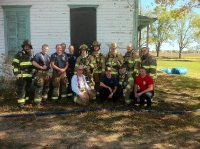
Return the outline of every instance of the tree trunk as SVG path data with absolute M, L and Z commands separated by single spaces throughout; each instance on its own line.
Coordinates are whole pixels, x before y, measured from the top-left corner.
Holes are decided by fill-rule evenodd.
M 181 59 L 181 57 L 182 49 L 180 47 L 179 52 L 179 59 Z
M 159 57 L 160 46 L 161 46 L 159 41 L 157 46 L 156 44 L 156 47 L 157 57 Z

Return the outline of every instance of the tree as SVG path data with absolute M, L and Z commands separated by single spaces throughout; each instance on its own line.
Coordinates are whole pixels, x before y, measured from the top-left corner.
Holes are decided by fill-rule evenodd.
M 190 45 L 195 42 L 194 28 L 192 26 L 192 21 L 193 21 L 195 16 L 194 13 L 190 12 L 192 13 L 186 14 L 183 16 L 175 19 L 175 34 L 176 40 L 179 46 L 179 58 L 181 58 L 181 54 L 183 49 L 185 48 L 189 48 Z
M 193 9 L 194 8 L 200 8 L 200 0 L 190 0 L 186 1 L 182 0 L 154 0 L 157 5 L 167 7 L 171 7 L 171 12 L 175 13 L 174 14 L 174 18 L 179 18 L 181 16 L 185 15 L 186 13 L 190 13 Z M 197 35 L 195 36 L 200 36 L 200 25 L 198 25 L 198 29 L 195 34 Z M 179 8 L 174 7 L 177 6 L 178 4 Z
M 197 40 L 197 42 L 199 42 L 200 30 L 200 15 L 198 14 L 193 14 L 195 15 L 193 20 L 192 21 L 192 25 L 195 30 L 195 33 L 194 33 Z
M 156 47 L 157 56 L 159 56 L 160 49 L 163 43 L 170 42 L 173 38 L 173 19 L 170 12 L 165 8 L 164 7 L 156 6 L 153 11 L 148 14 L 150 15 L 148 16 L 157 18 L 157 21 L 151 24 L 150 27 L 150 31 L 149 42 L 154 44 L 156 45 L 155 49 Z
M 176 9 L 177 14 L 178 13 L 182 13 L 189 12 L 193 9 L 191 8 L 199 8 L 200 6 L 200 0 L 190 0 L 186 1 L 180 0 L 154 0 L 156 4 L 160 5 L 161 6 L 170 6 L 172 7 L 177 4 L 181 4 L 180 5 L 179 9 Z

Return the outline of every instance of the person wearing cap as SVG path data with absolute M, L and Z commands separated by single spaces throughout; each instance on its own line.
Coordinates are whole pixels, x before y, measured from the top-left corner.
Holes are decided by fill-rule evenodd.
M 22 50 L 17 53 L 14 58 L 12 64 L 13 72 L 15 76 L 16 80 L 17 92 L 17 100 L 19 108 L 24 108 L 25 102 L 29 100 L 30 96 L 30 91 L 33 75 L 35 71 L 34 67 L 32 64 L 33 54 L 31 51 L 33 48 L 30 41 L 28 40 L 24 40 L 22 46 L 21 44 Z
M 117 51 L 117 49 L 118 45 L 116 43 L 112 43 L 109 45 L 109 49 L 110 49 L 107 55 L 106 56 L 106 67 L 111 67 L 112 69 L 112 75 L 116 77 L 117 77 L 118 73 L 119 65 L 120 67 L 123 63 L 123 58 L 122 54 Z
M 132 76 L 126 69 L 126 65 L 124 64 L 123 64 L 119 67 L 118 80 L 119 83 L 118 90 L 121 96 L 122 94 L 123 96 L 123 100 L 125 101 L 125 105 L 127 105 L 131 103 L 131 99 L 133 98 L 133 94 L 134 80 Z
M 140 64 L 140 58 L 137 54 L 133 49 L 131 44 L 128 44 L 127 47 L 127 51 L 123 57 L 124 57 L 124 63 L 126 66 L 127 71 L 131 74 L 132 74 L 132 75 L 134 79 L 136 75 L 138 75 Z
M 156 73 L 157 65 L 157 61 L 155 57 L 153 55 L 149 54 L 149 48 L 147 47 L 142 47 L 141 52 L 142 53 L 141 60 L 141 67 L 144 67 L 146 69 L 146 73 L 152 77 L 154 81 L 155 81 L 157 77 Z
M 100 96 L 100 102 L 104 103 L 107 98 L 111 100 L 112 101 L 117 101 L 120 97 L 120 96 L 117 90 L 118 88 L 118 83 L 117 79 L 113 76 L 112 75 L 112 68 L 107 66 L 106 71 L 104 75 L 102 75 L 100 82 L 99 94 Z
M 34 83 L 35 87 L 35 90 L 34 101 L 36 105 L 36 106 L 40 106 L 40 105 L 42 101 L 46 102 L 48 95 L 50 80 L 50 76 L 49 72 L 50 66 L 50 58 L 48 54 L 47 54 L 49 50 L 49 46 L 47 44 L 43 44 L 42 47 L 42 51 L 38 53 L 34 56 L 32 64 L 35 66 L 36 72 L 35 78 L 36 78 Z
M 94 58 L 95 64 L 94 62 L 93 76 L 95 84 L 95 88 L 97 95 L 98 98 L 99 94 L 100 80 L 102 75 L 105 71 L 105 57 L 100 51 L 100 49 L 101 43 L 97 41 L 94 41 L 92 44 L 92 50 L 91 54 Z
M 71 80 L 74 74 L 75 65 L 77 57 L 78 57 L 74 52 L 74 47 L 73 45 L 69 45 L 68 49 L 69 51 L 69 53 L 67 53 L 68 61 L 69 65 L 66 72 L 67 73 L 68 83 L 69 81 L 68 90 L 68 95 L 66 96 L 70 97 L 73 97 L 71 86 Z
M 94 58 L 93 56 L 88 54 L 88 50 L 89 50 L 87 45 L 83 44 L 82 44 L 79 49 L 80 49 L 80 56 L 77 58 L 75 66 L 75 71 L 77 71 L 79 65 L 82 65 L 84 69 L 83 73 L 86 77 L 86 80 L 88 84 L 92 90 L 94 92 L 95 92 L 94 87 L 95 84 L 93 79 L 93 75 L 94 63 L 95 63 Z
M 91 100 L 92 100 L 96 98 L 96 95 L 92 93 L 92 91 L 88 84 L 87 84 L 85 76 L 83 75 L 84 67 L 81 65 L 80 64 L 77 68 L 77 73 L 73 75 L 71 82 L 71 87 L 73 92 L 75 93 L 74 102 L 84 106 L 88 105 L 90 99 Z
M 51 98 L 53 102 L 57 102 L 59 99 L 59 95 L 61 98 L 59 102 L 61 103 L 65 103 L 67 100 L 67 96 L 68 80 L 66 75 L 66 71 L 68 67 L 68 58 L 66 54 L 64 53 L 63 53 L 61 44 L 57 44 L 56 47 L 56 52 L 51 55 L 51 65 L 53 69 L 52 82 L 52 94 Z

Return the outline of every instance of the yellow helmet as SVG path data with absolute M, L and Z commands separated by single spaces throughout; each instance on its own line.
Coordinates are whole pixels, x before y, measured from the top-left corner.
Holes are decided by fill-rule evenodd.
M 111 48 L 117 48 L 118 47 L 117 43 L 112 43 L 108 46 Z

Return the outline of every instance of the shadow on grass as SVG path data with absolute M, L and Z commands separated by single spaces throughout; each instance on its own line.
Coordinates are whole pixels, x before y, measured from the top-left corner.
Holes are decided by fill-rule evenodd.
M 94 112 L 88 112 L 80 114 L 54 115 L 42 117 L 30 117 L 8 118 L 0 119 L 0 132 L 6 134 L 1 138 L 0 143 L 1 147 L 9 148 L 13 148 L 15 144 L 18 148 L 54 148 L 58 149 L 65 148 L 107 148 L 111 149 L 134 148 L 169 148 L 171 145 L 175 148 L 198 148 L 200 144 L 199 132 L 200 124 L 200 118 L 199 120 L 200 113 L 196 113 L 180 115 L 170 115 L 133 112 L 121 112 L 99 111 Z

